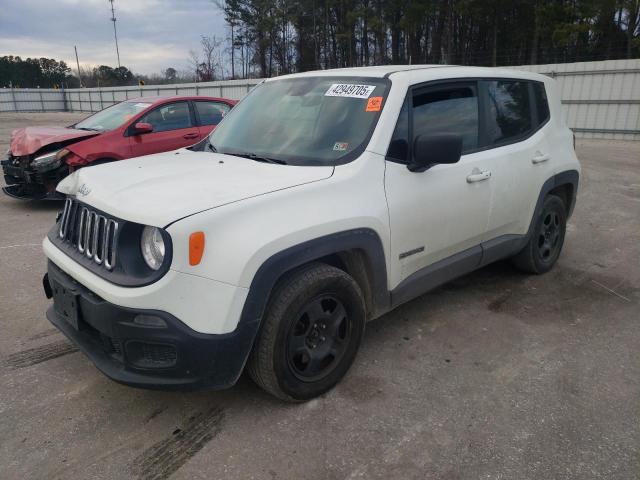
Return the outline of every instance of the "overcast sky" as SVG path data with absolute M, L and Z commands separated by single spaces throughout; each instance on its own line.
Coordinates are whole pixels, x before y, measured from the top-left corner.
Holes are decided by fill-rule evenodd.
M 22 57 L 47 57 L 65 61 L 75 70 L 74 44 L 77 46 L 81 65 L 104 65 L 117 66 L 117 62 L 109 0 L 0 0 L 0 55 L 18 55 Z M 188 66 L 189 49 L 198 50 L 200 35 L 215 35 L 219 38 L 226 38 L 226 30 L 222 14 L 212 0 L 114 0 L 121 64 L 136 73 L 148 74 L 157 73 L 171 66 L 181 71 Z

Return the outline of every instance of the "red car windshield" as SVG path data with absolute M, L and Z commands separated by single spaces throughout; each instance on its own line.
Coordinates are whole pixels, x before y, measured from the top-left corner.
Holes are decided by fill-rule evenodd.
M 89 117 L 74 125 L 74 128 L 83 130 L 102 131 L 112 130 L 120 126 L 131 118 L 149 107 L 151 103 L 142 102 L 123 102 L 109 107 Z

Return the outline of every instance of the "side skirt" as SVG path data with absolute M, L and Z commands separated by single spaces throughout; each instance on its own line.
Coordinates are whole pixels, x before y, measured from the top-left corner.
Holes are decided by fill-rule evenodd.
M 508 257 L 518 252 L 526 243 L 529 238 L 525 235 L 504 235 L 478 245 L 441 260 L 414 273 L 399 284 L 391 293 L 392 309 L 413 299 L 441 285 L 491 263 Z

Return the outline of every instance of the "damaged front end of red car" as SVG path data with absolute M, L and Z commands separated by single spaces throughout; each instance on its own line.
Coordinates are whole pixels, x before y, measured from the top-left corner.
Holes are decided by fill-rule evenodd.
M 76 155 L 64 148 L 54 148 L 47 151 L 40 151 L 33 155 L 13 156 L 9 150 L 7 159 L 1 162 L 4 175 L 4 179 L 7 186 L 2 189 L 6 195 L 19 199 L 44 200 L 48 199 L 57 200 L 64 197 L 55 190 L 58 182 L 69 174 L 73 170 L 66 162 Z

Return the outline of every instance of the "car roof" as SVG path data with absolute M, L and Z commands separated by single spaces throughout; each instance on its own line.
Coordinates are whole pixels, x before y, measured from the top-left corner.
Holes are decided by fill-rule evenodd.
M 542 80 L 544 76 L 528 71 L 504 68 L 430 64 L 419 64 L 417 65 L 392 65 L 349 68 L 342 68 L 304 72 L 273 78 L 268 80 L 287 78 L 322 76 L 342 76 L 390 78 L 411 77 L 418 73 L 428 73 L 432 76 L 445 78 L 452 77 L 510 77 Z
M 405 71 L 432 68 L 442 68 L 446 65 L 426 65 L 387 65 L 377 66 L 357 67 L 339 68 L 323 70 L 319 70 L 304 72 L 288 75 L 285 77 L 323 76 L 351 76 L 374 77 L 378 77 L 382 78 L 388 76 L 393 73 Z M 278 79 L 283 77 L 274 77 Z
M 173 96 L 146 96 L 127 99 L 125 102 L 134 103 L 142 103 L 159 104 L 179 100 L 201 100 L 222 102 L 227 103 L 232 105 L 238 102 L 237 100 L 215 97 L 188 95 L 190 96 L 171 95 Z

